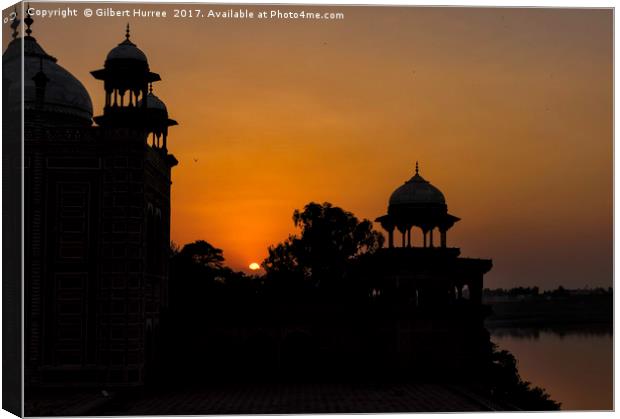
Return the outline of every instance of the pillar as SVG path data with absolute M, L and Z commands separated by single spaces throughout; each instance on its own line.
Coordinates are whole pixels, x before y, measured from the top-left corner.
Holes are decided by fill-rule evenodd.
M 427 246 L 427 230 L 422 230 L 423 234 L 423 247 L 426 248 Z
M 394 229 L 393 227 L 388 230 L 388 244 L 389 248 L 393 248 L 394 246 Z
M 473 278 L 472 277 L 468 285 L 469 290 L 470 300 L 471 301 L 476 304 L 482 304 L 482 293 L 483 281 L 482 274 L 478 274 Z
M 430 246 L 431 248 L 434 247 L 433 240 L 433 232 L 434 228 L 431 228 L 429 232 L 430 236 Z
M 441 246 L 442 248 L 446 248 L 447 246 L 447 231 L 444 229 L 440 229 L 440 236 Z
M 410 226 L 407 230 L 407 247 L 411 248 L 411 228 Z

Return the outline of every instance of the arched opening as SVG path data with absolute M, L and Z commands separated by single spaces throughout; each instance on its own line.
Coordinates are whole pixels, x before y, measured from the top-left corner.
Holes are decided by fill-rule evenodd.
M 465 284 L 462 289 L 462 299 L 466 300 L 470 300 L 471 296 L 470 290 L 468 285 L 466 284 Z

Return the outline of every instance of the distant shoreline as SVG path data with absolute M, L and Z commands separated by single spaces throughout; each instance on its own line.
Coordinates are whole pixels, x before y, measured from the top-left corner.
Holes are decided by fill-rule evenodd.
M 506 301 L 488 301 L 484 302 L 492 308 L 492 314 L 485 320 L 485 326 L 490 330 L 513 328 L 532 329 L 546 329 L 560 333 L 564 333 L 569 331 L 585 333 L 604 334 L 613 333 L 613 297 L 609 295 L 571 295 L 562 297 L 546 298 L 541 297 L 517 298 Z

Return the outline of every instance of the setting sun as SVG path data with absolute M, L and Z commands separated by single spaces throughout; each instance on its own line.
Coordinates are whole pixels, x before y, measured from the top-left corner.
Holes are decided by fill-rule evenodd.
M 249 265 L 249 269 L 254 270 L 252 271 L 258 270 L 260 269 L 260 265 L 258 263 L 254 262 Z

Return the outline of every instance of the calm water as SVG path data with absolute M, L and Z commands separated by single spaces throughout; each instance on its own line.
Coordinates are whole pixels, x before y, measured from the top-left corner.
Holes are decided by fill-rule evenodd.
M 496 329 L 491 331 L 492 340 L 501 348 L 509 351 L 518 359 L 518 366 L 521 377 L 539 387 L 545 388 L 554 400 L 561 402 L 563 410 L 613 410 L 613 339 L 610 331 L 589 332 L 571 331 L 560 333 L 555 332 L 521 329 Z

